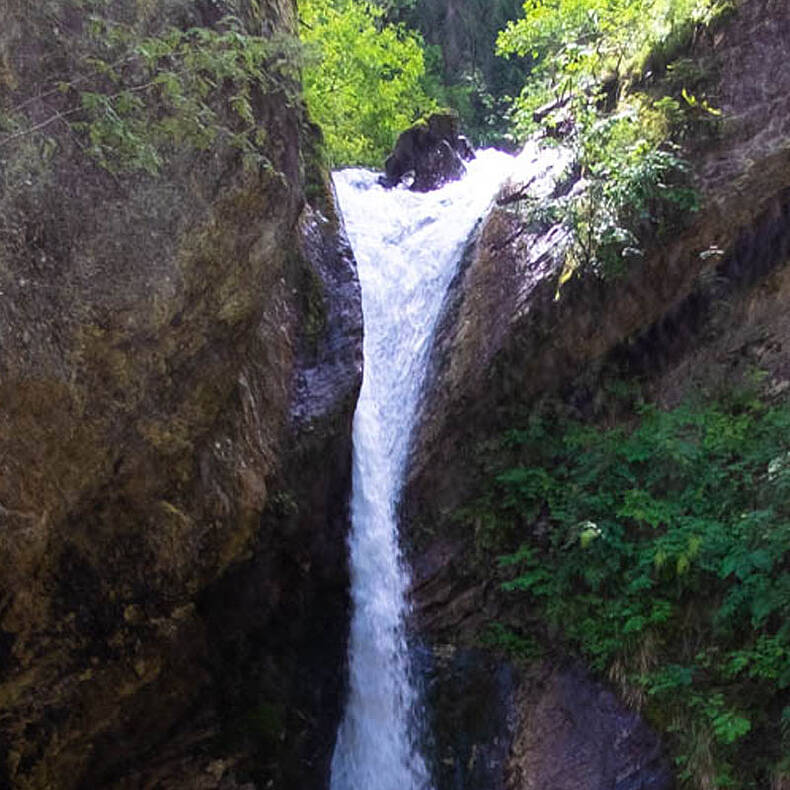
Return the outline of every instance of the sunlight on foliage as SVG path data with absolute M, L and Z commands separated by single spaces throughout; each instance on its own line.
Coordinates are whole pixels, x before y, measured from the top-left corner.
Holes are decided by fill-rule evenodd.
M 370 3 L 356 0 L 300 0 L 299 7 L 303 41 L 311 50 L 304 73 L 304 95 L 311 117 L 322 127 L 330 160 L 333 166 L 360 164 L 381 166 L 399 134 L 421 116 L 436 108 L 436 103 L 426 95 L 423 86 L 425 68 L 421 39 L 403 27 L 384 23 L 382 9 Z
M 571 230 L 562 282 L 582 267 L 604 275 L 621 272 L 629 262 L 643 258 L 645 247 L 669 229 L 676 232 L 699 206 L 683 151 L 683 142 L 706 123 L 711 131 L 720 113 L 706 98 L 693 92 L 705 79 L 693 62 L 678 56 L 697 35 L 730 7 L 720 0 L 526 0 L 523 19 L 510 22 L 500 34 L 497 45 L 500 55 L 527 58 L 532 65 L 522 93 L 513 103 L 512 114 L 516 130 L 523 136 L 542 128 L 551 136 L 560 137 L 573 151 L 578 182 L 573 192 L 540 206 L 543 216 L 563 223 Z M 664 87 L 672 87 L 670 94 L 645 88 L 645 79 L 654 77 L 649 63 L 664 58 L 662 70 L 671 76 Z
M 572 232 L 566 252 L 565 280 L 578 268 L 590 269 L 603 276 L 622 273 L 629 262 L 643 258 L 645 245 L 668 231 L 677 232 L 698 208 L 698 196 L 689 183 L 689 169 L 678 148 L 670 139 L 670 122 L 667 117 L 676 107 L 672 99 L 666 99 L 658 106 L 637 95 L 620 102 L 616 112 L 604 115 L 598 111 L 593 100 L 582 99 L 574 104 L 574 128 L 568 141 L 574 153 L 574 167 L 581 176 L 571 193 L 548 200 L 540 208 L 555 220 L 564 222 Z
M 726 8 L 722 0 L 525 0 L 523 18 L 509 23 L 498 38 L 497 47 L 500 54 L 530 57 L 533 62 L 532 73 L 517 106 L 521 123 L 530 127 L 532 110 L 545 100 L 588 89 L 606 80 L 619 79 L 627 75 L 638 75 L 654 48 L 667 42 L 671 36 L 687 26 L 707 25 Z

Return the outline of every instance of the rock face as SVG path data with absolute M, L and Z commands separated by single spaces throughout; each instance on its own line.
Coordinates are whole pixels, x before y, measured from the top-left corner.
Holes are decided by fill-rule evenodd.
M 436 338 L 433 363 L 414 446 L 402 511 L 415 563 L 415 617 L 423 638 L 438 656 L 474 645 L 482 622 L 508 619 L 496 594 L 481 580 L 490 577 L 476 569 L 472 539 L 451 516 L 486 472 L 479 459 L 479 444 L 509 424 L 546 392 L 560 398 L 586 416 L 606 415 L 605 395 L 597 385 L 602 370 L 614 365 L 622 375 L 637 376 L 657 403 L 675 404 L 694 383 L 710 388 L 731 386 L 757 364 L 767 373 L 766 392 L 780 394 L 790 386 L 788 305 L 790 301 L 790 127 L 786 110 L 790 99 L 790 67 L 768 55 L 790 45 L 790 24 L 784 2 L 748 0 L 713 41 L 700 44 L 717 65 L 719 85 L 714 102 L 724 113 L 723 137 L 694 163 L 705 206 L 686 230 L 653 251 L 619 279 L 605 281 L 588 274 L 575 277 L 558 289 L 560 266 L 554 252 L 563 230 L 530 228 L 520 207 L 523 195 L 546 189 L 543 176 L 528 184 L 516 176 L 472 239 L 448 298 Z M 492 725 L 477 747 L 488 750 L 505 731 L 509 740 L 507 766 L 489 786 L 501 781 L 512 790 L 542 787 L 671 787 L 671 780 L 658 757 L 656 738 L 606 691 L 582 674 L 546 670 L 537 687 L 527 675 L 515 679 L 513 695 L 496 709 L 518 713 L 510 729 Z M 612 732 L 604 761 L 592 732 Z M 452 687 L 454 670 L 450 666 L 432 682 Z M 576 700 L 589 700 L 586 713 L 574 707 Z M 530 613 L 518 612 L 522 627 Z M 629 733 L 619 742 L 613 732 Z
M 427 465 L 454 457 L 458 426 L 495 422 L 516 398 L 522 402 L 570 378 L 615 346 L 662 319 L 721 270 L 740 282 L 745 275 L 734 273 L 762 259 L 761 267 L 781 264 L 786 253 L 780 242 L 785 189 L 790 185 L 790 124 L 781 108 L 790 103 L 790 68 L 770 66 L 761 54 L 765 39 L 780 47 L 790 40 L 790 21 L 775 2 L 746 2 L 731 25 L 720 34 L 714 49 L 720 72 L 717 99 L 726 119 L 723 141 L 697 165 L 706 208 L 688 229 L 614 284 L 591 277 L 571 279 L 557 296 L 558 261 L 552 255 L 556 239 L 528 231 L 513 197 L 525 188 L 518 182 L 505 187 L 495 210 L 480 229 L 449 299 L 436 344 L 434 385 L 430 385 L 414 455 L 412 475 L 430 474 Z M 765 272 L 763 267 L 749 275 L 751 283 Z M 774 223 L 776 232 L 767 231 L 766 224 Z
M 479 647 L 485 624 L 515 619 L 523 630 L 530 617 L 529 611 L 508 612 L 492 583 L 480 581 L 474 570 L 475 564 L 462 541 L 434 541 L 414 563 L 415 620 L 430 648 L 422 659 L 426 680 L 425 697 L 432 735 L 427 751 L 435 770 L 436 786 L 442 790 L 578 790 L 672 790 L 674 781 L 657 734 L 604 684 L 561 656 L 516 667 L 495 652 Z
M 353 261 L 315 155 L 315 134 L 285 90 L 252 97 L 256 124 L 266 131 L 268 168 L 250 169 L 231 145 L 169 151 L 158 175 L 113 175 L 97 166 L 65 123 L 49 123 L 60 99 L 41 90 L 53 80 L 77 79 L 69 51 L 86 24 L 86 10 L 65 2 L 40 9 L 6 0 L 0 34 L 0 108 L 20 112 L 30 128 L 47 120 L 49 136 L 0 141 L 0 386 L 0 786 L 35 788 L 103 787 L 233 787 L 243 775 L 285 787 L 322 786 L 338 711 L 346 626 L 345 506 L 350 462 L 350 423 L 361 372 L 361 310 Z M 225 13 L 239 13 L 250 31 L 293 35 L 296 9 L 291 0 L 271 0 L 260 13 L 219 2 L 112 3 L 107 11 L 153 34 L 163 26 L 214 25 Z
M 543 666 L 521 686 L 515 705 L 518 712 L 517 735 L 513 743 L 507 786 L 521 790 L 542 790 L 549 787 L 558 790 L 668 790 L 675 785 L 667 760 L 663 757 L 659 738 L 609 690 L 577 669 L 556 670 Z
M 405 131 L 399 136 L 392 154 L 386 159 L 385 172 L 380 181 L 387 189 L 396 186 L 407 176 L 414 176 L 410 186 L 411 191 L 427 192 L 438 188 L 447 182 L 460 179 L 466 172 L 464 162 L 474 158 L 474 153 L 467 139 L 459 134 L 458 118 L 451 114 L 435 114 Z

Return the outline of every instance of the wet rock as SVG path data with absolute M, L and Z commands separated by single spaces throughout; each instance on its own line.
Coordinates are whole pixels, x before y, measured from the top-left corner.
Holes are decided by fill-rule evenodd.
M 414 191 L 425 192 L 438 188 L 447 182 L 460 179 L 465 173 L 466 169 L 460 156 L 447 140 L 443 139 L 420 154 L 414 165 L 415 175 L 414 180 L 410 188 Z
M 613 692 L 587 675 L 582 668 L 552 668 L 547 665 L 535 665 L 516 670 L 512 665 L 479 649 L 456 648 L 439 643 L 434 649 L 427 671 L 426 699 L 430 715 L 431 738 L 426 751 L 433 766 L 436 786 L 442 790 L 617 790 L 672 790 L 675 781 L 658 737 L 635 712 L 628 710 Z
M 210 626 L 210 661 L 219 696 L 221 715 L 239 750 L 255 758 L 243 764 L 262 786 L 271 781 L 277 787 L 322 787 L 326 781 L 343 701 L 343 672 L 350 609 L 346 544 L 351 466 L 351 423 L 362 376 L 362 313 L 356 268 L 345 233 L 329 195 L 321 210 L 305 205 L 299 224 L 302 254 L 310 265 L 297 292 L 303 317 L 294 338 L 295 364 L 290 401 L 290 419 L 277 472 L 268 481 L 271 491 L 261 522 L 259 541 L 250 560 L 232 570 L 203 595 L 205 617 Z
M 299 290 L 303 303 L 304 322 L 301 327 L 297 369 L 290 408 L 292 423 L 296 431 L 308 431 L 322 422 L 329 423 L 334 412 L 347 413 L 349 408 L 353 410 L 362 370 L 362 317 L 359 285 L 354 258 L 339 217 L 334 213 L 326 215 L 306 204 L 300 218 L 299 225 L 303 256 L 311 263 Z
M 474 158 L 474 153 L 467 139 L 459 134 L 458 118 L 453 113 L 432 114 L 426 121 L 422 121 L 402 133 L 399 137 L 392 153 L 385 163 L 385 172 L 380 181 L 387 189 L 396 186 L 409 175 L 412 179 L 410 187 L 413 191 L 427 192 L 438 188 L 447 182 L 461 178 L 466 171 L 464 162 Z
M 517 677 L 511 666 L 478 650 L 442 650 L 441 645 L 433 653 L 431 666 L 427 672 L 426 700 L 430 711 L 431 740 L 428 747 L 428 757 L 434 768 L 435 787 L 445 790 L 505 790 L 507 762 L 513 737 L 514 711 L 512 705 Z

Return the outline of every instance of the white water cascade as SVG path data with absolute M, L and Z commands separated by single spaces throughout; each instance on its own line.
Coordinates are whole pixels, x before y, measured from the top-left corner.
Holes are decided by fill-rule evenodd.
M 425 195 L 401 189 L 386 190 L 377 184 L 375 173 L 354 168 L 334 174 L 340 205 L 359 268 L 364 322 L 364 376 L 353 425 L 352 527 L 349 542 L 353 609 L 349 649 L 349 697 L 332 759 L 331 790 L 430 790 L 428 771 L 415 743 L 416 691 L 411 679 L 405 631 L 407 573 L 399 553 L 396 514 L 410 434 L 433 331 L 446 292 L 470 232 L 515 162 L 509 155 L 494 151 L 481 151 L 462 180 Z

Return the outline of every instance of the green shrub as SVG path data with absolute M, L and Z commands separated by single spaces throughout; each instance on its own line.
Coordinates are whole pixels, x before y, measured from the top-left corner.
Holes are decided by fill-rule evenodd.
M 96 13 L 87 15 L 85 28 L 71 43 L 69 55 L 75 77 L 54 79 L 51 84 L 38 86 L 40 99 L 50 99 L 60 106 L 51 116 L 33 125 L 12 107 L 0 124 L 0 149 L 27 143 L 27 139 L 45 136 L 48 129 L 64 122 L 75 133 L 82 149 L 101 166 L 112 173 L 158 172 L 166 156 L 174 150 L 206 150 L 220 142 L 238 150 L 246 166 L 272 168 L 266 152 L 266 134 L 253 107 L 269 94 L 280 93 L 295 101 L 300 53 L 297 40 L 289 36 L 267 37 L 249 35 L 240 19 L 227 15 L 216 28 L 194 27 L 183 30 L 171 26 L 155 35 L 143 35 L 137 26 Z M 27 99 L 17 106 L 22 108 L 30 103 Z
M 570 231 L 563 281 L 581 266 L 605 275 L 621 271 L 628 262 L 643 257 L 645 247 L 670 227 L 676 232 L 698 208 L 698 199 L 681 146 L 691 136 L 688 130 L 714 118 L 718 111 L 695 93 L 704 83 L 703 75 L 683 53 L 680 42 L 690 47 L 694 37 L 687 32 L 702 29 L 723 13 L 726 4 L 713 0 L 526 0 L 523 19 L 513 21 L 500 33 L 497 46 L 500 55 L 527 58 L 532 68 L 523 90 L 512 106 L 512 115 L 517 133 L 527 135 L 542 127 L 552 134 L 565 136 L 574 156 L 574 169 L 583 179 L 572 194 L 555 199 L 538 210 L 565 224 Z M 658 90 L 647 91 L 658 69 L 671 75 Z
M 594 100 L 582 99 L 574 102 L 574 126 L 568 142 L 573 152 L 573 167 L 581 176 L 572 193 L 551 199 L 540 207 L 542 211 L 550 211 L 555 221 L 564 222 L 571 232 L 565 258 L 564 280 L 581 267 L 603 275 L 620 274 L 629 262 L 643 257 L 646 246 L 670 230 L 677 232 L 699 208 L 698 196 L 691 184 L 689 166 L 671 139 L 671 121 L 667 118 L 676 107 L 671 101 L 652 102 L 644 96 L 636 95 L 620 102 L 616 112 L 604 114 L 599 111 Z
M 755 399 L 725 404 L 684 405 L 668 412 L 642 406 L 635 425 L 601 429 L 570 420 L 533 419 L 525 429 L 508 432 L 503 449 L 521 461 L 495 476 L 488 493 L 466 515 L 476 523 L 486 519 L 489 547 L 494 532 L 502 543 L 519 544 L 516 550 L 499 557 L 497 575 L 506 574 L 502 592 L 520 597 L 545 623 L 543 639 L 558 633 L 565 649 L 583 656 L 589 665 L 619 682 L 627 698 L 640 705 L 669 736 L 681 777 L 689 787 L 768 787 L 770 772 L 788 752 L 790 683 L 790 406 L 771 407 Z M 502 647 L 529 645 L 529 636 L 500 629 L 492 632 Z
M 668 48 L 676 49 L 678 39 L 691 28 L 708 26 L 732 6 L 727 0 L 525 0 L 523 18 L 510 22 L 500 34 L 496 45 L 501 55 L 531 58 L 531 72 L 515 108 L 521 132 L 528 132 L 536 128 L 531 112 L 545 101 L 591 91 L 605 82 L 625 90 L 629 81 L 639 78 L 657 51 L 664 51 L 666 61 Z

